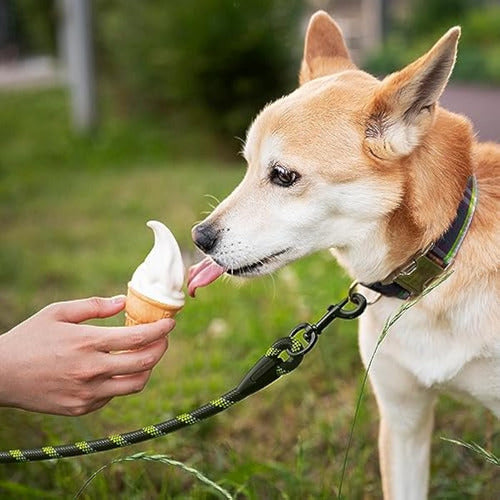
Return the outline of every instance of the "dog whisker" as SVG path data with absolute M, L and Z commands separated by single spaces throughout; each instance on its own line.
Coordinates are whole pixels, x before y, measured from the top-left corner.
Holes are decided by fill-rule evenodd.
M 271 282 L 272 290 L 271 288 L 272 296 L 272 300 L 274 301 L 276 298 L 277 294 L 276 281 L 274 275 L 273 273 L 267 275 L 267 276 Z
M 221 201 L 215 196 L 207 193 L 207 194 L 204 195 L 205 197 L 213 199 L 216 203 L 217 205 L 221 203 Z

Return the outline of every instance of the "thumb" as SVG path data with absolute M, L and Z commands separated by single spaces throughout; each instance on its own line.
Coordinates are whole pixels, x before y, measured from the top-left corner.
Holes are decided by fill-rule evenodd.
M 106 318 L 114 315 L 121 311 L 125 306 L 126 297 L 124 294 L 109 298 L 95 297 L 57 303 L 52 306 L 53 312 L 57 320 L 73 323 L 79 323 L 86 320 L 97 318 Z

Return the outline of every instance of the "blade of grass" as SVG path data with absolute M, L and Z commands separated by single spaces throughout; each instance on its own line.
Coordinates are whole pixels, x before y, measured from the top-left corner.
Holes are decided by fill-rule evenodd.
M 424 291 L 421 295 L 413 299 L 403 303 L 395 312 L 388 317 L 379 336 L 374 350 L 367 365 L 362 381 L 356 404 L 354 415 L 349 434 L 348 441 L 344 457 L 338 489 L 338 499 L 341 500 L 342 489 L 344 481 L 348 458 L 348 456 L 352 443 L 355 425 L 357 420 L 369 372 L 376 354 L 381 344 L 387 335 L 390 329 L 405 313 L 425 296 L 449 278 L 453 271 L 450 271 L 444 274 L 427 288 Z
M 474 452 L 483 458 L 483 459 L 492 464 L 500 467 L 500 457 L 495 456 L 493 453 L 487 450 L 478 444 L 474 442 L 470 442 L 463 441 L 459 439 L 454 439 L 443 437 L 441 437 L 442 440 L 457 445 L 464 447 Z
M 97 470 L 89 477 L 76 494 L 74 498 L 75 500 L 79 498 L 83 492 L 96 476 L 104 470 L 112 465 L 117 463 L 141 460 L 153 462 L 158 462 L 177 467 L 193 475 L 201 482 L 212 488 L 226 498 L 232 500 L 233 498 L 229 492 L 208 478 L 196 469 L 187 465 L 182 462 L 172 459 L 168 456 L 159 454 L 151 455 L 144 452 L 140 452 L 132 455 L 115 459 L 104 465 Z

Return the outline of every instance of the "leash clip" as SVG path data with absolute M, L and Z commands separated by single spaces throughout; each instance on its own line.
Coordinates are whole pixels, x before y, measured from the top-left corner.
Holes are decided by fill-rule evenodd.
M 363 313 L 367 305 L 367 301 L 364 296 L 356 292 L 350 291 L 349 295 L 339 303 L 328 306 L 327 311 L 315 324 L 303 323 L 296 326 L 289 335 L 293 345 L 285 351 L 288 355 L 294 357 L 303 356 L 313 348 L 323 330 L 332 322 L 337 318 L 346 319 L 355 319 Z M 350 303 L 356 306 L 352 309 L 346 309 L 345 306 Z

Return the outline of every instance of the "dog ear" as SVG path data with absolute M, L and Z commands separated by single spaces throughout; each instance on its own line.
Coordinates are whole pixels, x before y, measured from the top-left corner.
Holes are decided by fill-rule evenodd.
M 436 105 L 449 79 L 455 62 L 460 28 L 454 26 L 427 53 L 400 71 L 390 75 L 383 80 L 373 99 L 368 113 L 369 117 L 365 132 L 365 147 L 368 153 L 380 159 L 387 160 L 397 159 L 409 155 L 421 142 L 433 123 Z
M 301 85 L 313 79 L 347 69 L 354 69 L 355 65 L 351 60 L 341 30 L 335 21 L 325 11 L 318 11 L 311 17 L 306 34 L 303 59 L 299 77 L 299 81 Z

